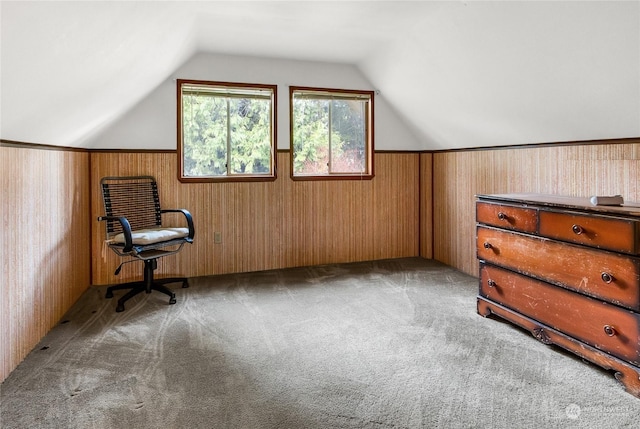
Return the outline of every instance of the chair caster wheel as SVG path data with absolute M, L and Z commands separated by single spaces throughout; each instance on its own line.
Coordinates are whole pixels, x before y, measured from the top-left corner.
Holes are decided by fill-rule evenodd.
M 123 304 L 118 304 L 116 308 L 116 312 L 123 312 L 125 309 Z
M 177 302 L 175 297 L 171 297 L 169 301 L 170 306 L 171 305 L 176 303 Z
M 109 290 L 108 289 L 105 295 L 105 298 L 113 298 L 113 292 Z
M 188 288 L 189 286 L 188 282 L 186 279 L 184 282 L 183 280 L 182 287 L 183 288 Z

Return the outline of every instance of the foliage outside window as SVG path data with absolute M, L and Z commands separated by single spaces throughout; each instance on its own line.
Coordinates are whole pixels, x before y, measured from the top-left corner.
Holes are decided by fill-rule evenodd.
M 243 84 L 187 80 L 178 80 L 178 150 L 180 162 L 179 176 L 181 181 L 256 180 L 271 180 L 275 178 L 276 92 L 276 85 Z
M 298 180 L 333 179 L 369 179 L 373 177 L 373 92 L 297 87 L 290 87 L 291 138 L 292 142 L 291 170 L 293 178 Z

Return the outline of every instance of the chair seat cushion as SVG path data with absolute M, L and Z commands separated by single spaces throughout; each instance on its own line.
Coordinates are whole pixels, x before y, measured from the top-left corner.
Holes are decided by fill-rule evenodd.
M 175 228 L 164 228 L 144 229 L 132 231 L 132 241 L 134 245 L 148 245 L 162 242 L 180 238 L 187 237 L 190 229 L 182 227 L 177 227 Z M 113 237 L 113 241 L 117 243 L 125 243 L 124 233 L 120 233 Z

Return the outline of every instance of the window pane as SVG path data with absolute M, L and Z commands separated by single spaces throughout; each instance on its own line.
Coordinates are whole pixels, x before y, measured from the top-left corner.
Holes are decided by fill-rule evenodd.
M 183 181 L 193 182 L 204 181 L 258 181 L 275 179 L 276 152 L 276 134 L 275 129 L 277 85 L 270 85 L 188 80 L 178 79 L 178 119 L 179 178 Z
M 293 98 L 293 118 L 294 122 L 293 129 L 294 162 L 293 166 L 294 174 L 304 175 L 323 174 L 328 174 L 329 150 L 329 100 L 301 99 Z
M 366 157 L 365 136 L 366 134 L 365 123 L 366 102 L 358 100 L 341 100 L 332 100 L 331 117 L 331 173 L 364 173 L 366 168 Z
M 199 95 L 183 95 L 182 101 L 183 111 L 183 176 L 213 176 L 226 175 L 227 141 L 227 104 L 224 98 Z
M 290 86 L 292 142 L 291 173 L 293 178 L 302 180 L 329 179 L 370 179 L 374 178 L 373 169 L 373 91 L 369 91 L 300 87 Z
M 230 160 L 231 164 L 229 169 L 231 174 L 262 174 L 270 172 L 271 149 L 270 103 L 270 99 L 230 98 L 230 141 L 231 155 Z

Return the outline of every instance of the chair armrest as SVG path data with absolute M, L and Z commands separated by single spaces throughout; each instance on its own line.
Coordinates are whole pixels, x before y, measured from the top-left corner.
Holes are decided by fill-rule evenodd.
M 129 252 L 133 249 L 132 236 L 132 232 L 131 227 L 129 221 L 125 217 L 109 216 L 101 216 L 96 219 L 99 221 L 117 221 L 121 224 L 125 241 L 125 245 L 121 252 Z
M 185 216 L 188 226 L 189 232 L 188 239 L 193 240 L 195 232 L 194 227 L 192 216 L 188 210 L 184 209 L 164 209 L 160 211 L 162 212 L 160 213 L 168 213 L 177 212 L 181 213 Z

